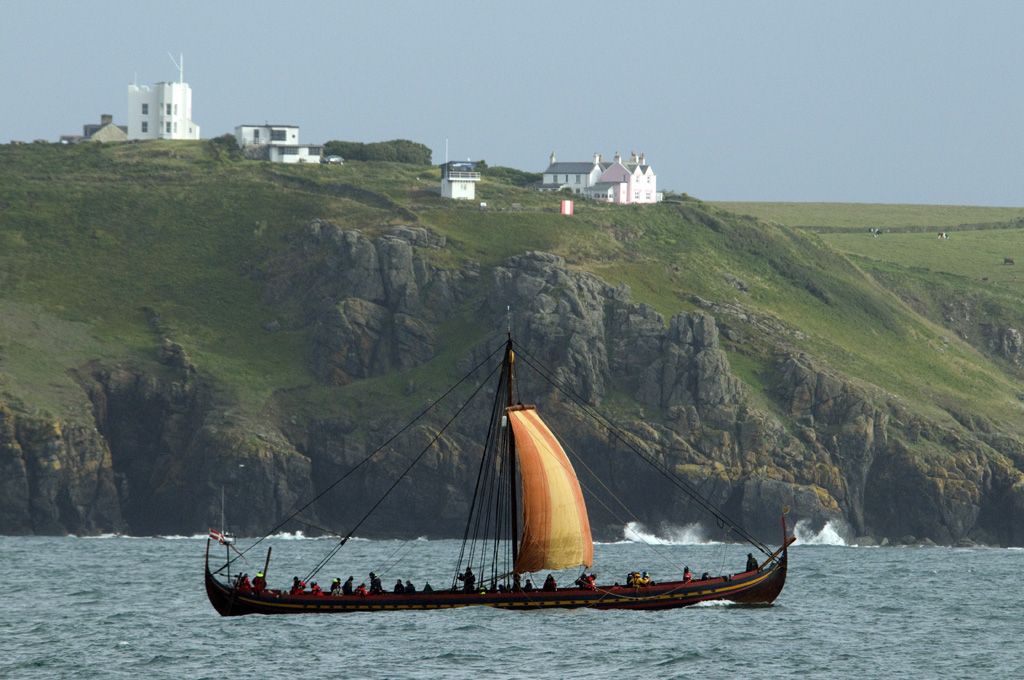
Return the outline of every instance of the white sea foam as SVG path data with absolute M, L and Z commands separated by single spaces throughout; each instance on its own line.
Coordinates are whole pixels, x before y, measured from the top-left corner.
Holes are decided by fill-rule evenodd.
M 799 520 L 794 527 L 794 533 L 797 538 L 797 545 L 815 545 L 848 546 L 847 542 L 842 535 L 848 532 L 840 522 L 828 521 L 819 532 L 814 532 L 808 520 Z
M 644 531 L 640 524 L 636 522 L 630 522 L 623 528 L 624 542 L 641 543 L 652 545 L 716 545 L 720 542 L 708 540 L 701 525 L 697 523 L 688 524 L 682 527 L 668 527 L 661 536 Z
M 94 535 L 80 536 L 73 534 L 68 535 L 69 538 L 78 538 L 91 540 L 119 538 L 139 538 L 117 533 L 105 533 Z
M 160 535 L 155 537 L 158 538 L 168 540 L 200 540 L 208 538 L 209 534 L 204 532 L 203 534 L 183 535 Z

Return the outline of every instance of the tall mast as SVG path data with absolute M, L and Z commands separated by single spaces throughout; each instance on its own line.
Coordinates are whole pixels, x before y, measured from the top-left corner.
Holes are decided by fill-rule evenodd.
M 511 530 L 511 544 L 512 550 L 513 572 L 518 558 L 518 505 L 516 483 L 517 472 L 516 467 L 515 442 L 513 429 L 508 418 L 508 451 L 510 498 Z M 511 407 L 513 403 L 513 371 L 514 355 L 512 347 L 511 328 L 508 334 L 505 356 L 505 369 L 507 377 L 507 407 Z

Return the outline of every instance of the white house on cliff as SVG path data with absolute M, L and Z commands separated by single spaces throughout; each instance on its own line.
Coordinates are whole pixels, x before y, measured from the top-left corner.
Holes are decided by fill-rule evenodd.
M 644 154 L 632 153 L 629 161 L 624 163 L 617 152 L 611 162 L 603 162 L 601 154 L 595 154 L 591 162 L 558 162 L 553 151 L 538 189 L 554 191 L 568 189 L 587 198 L 616 204 L 655 203 L 662 199 L 657 190 L 657 179 L 652 167 L 646 161 Z
M 236 126 L 235 135 L 239 145 L 251 157 L 278 163 L 319 163 L 322 152 L 322 145 L 299 145 L 299 127 L 292 124 L 263 124 L 247 124 Z

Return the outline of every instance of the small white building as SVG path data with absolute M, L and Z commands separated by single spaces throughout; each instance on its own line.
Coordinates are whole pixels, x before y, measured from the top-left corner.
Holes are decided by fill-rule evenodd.
M 179 82 L 162 82 L 152 85 L 128 85 L 128 139 L 158 139 L 195 140 L 200 138 L 200 127 L 192 119 L 192 94 L 190 86 L 182 81 Z
M 318 145 L 299 145 L 299 127 L 292 124 L 260 124 L 248 124 L 236 126 L 235 135 L 240 147 L 251 157 L 267 160 L 278 163 L 319 163 L 323 148 Z
M 476 171 L 475 163 L 468 161 L 452 161 L 441 165 L 441 195 L 446 198 L 468 200 L 475 200 L 475 185 L 481 178 L 481 174 Z

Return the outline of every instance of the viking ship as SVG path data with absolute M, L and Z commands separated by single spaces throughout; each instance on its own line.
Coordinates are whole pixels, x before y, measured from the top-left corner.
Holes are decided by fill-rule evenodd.
M 428 592 L 337 595 L 249 588 L 231 579 L 231 565 L 339 484 L 357 468 L 370 463 L 383 445 L 242 552 L 229 543 L 225 564 L 211 571 L 209 538 L 206 545 L 205 588 L 211 604 L 220 615 L 370 612 L 445 609 L 478 605 L 517 610 L 583 607 L 601 609 L 662 610 L 716 600 L 748 605 L 769 605 L 780 595 L 786 580 L 789 546 L 796 538 L 788 536 L 783 512 L 781 545 L 776 551 L 756 539 L 700 495 L 692 485 L 659 462 L 599 414 L 523 348 L 514 343 L 510 332 L 506 341 L 460 380 L 460 384 L 493 361 L 496 365 L 457 412 L 461 413 L 483 386 L 497 377 L 497 388 L 466 528 L 450 588 Z M 609 434 L 646 462 L 737 536 L 744 539 L 765 556 L 738 573 L 652 583 L 603 584 L 581 580 L 574 587 L 525 590 L 521 585 L 521 576 L 575 567 L 590 568 L 594 562 L 594 548 L 587 508 L 577 475 L 562 445 L 533 406 L 515 401 L 517 361 L 520 357 L 563 395 L 609 428 Z M 307 582 L 349 541 L 383 498 L 345 534 L 307 575 Z M 442 428 L 405 470 L 407 474 L 441 436 Z M 473 582 L 465 578 L 464 567 L 476 568 Z M 264 571 L 269 567 L 271 552 L 268 548 Z M 211 539 L 222 535 L 211 529 Z M 385 496 L 399 484 L 397 479 Z

